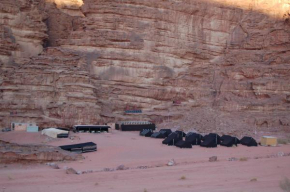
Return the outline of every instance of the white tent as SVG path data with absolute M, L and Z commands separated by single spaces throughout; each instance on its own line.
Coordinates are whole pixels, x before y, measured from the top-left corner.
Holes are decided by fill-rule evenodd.
M 54 128 L 48 128 L 43 130 L 42 130 L 41 134 L 44 135 L 46 135 L 53 138 L 57 138 L 57 135 L 63 133 L 68 134 L 68 131 L 58 129 Z

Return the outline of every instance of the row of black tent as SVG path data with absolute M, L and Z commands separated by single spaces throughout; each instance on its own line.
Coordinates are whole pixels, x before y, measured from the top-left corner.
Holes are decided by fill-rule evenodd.
M 223 135 L 221 138 L 218 134 L 214 133 L 211 133 L 207 135 L 203 136 L 201 134 L 190 132 L 186 134 L 182 131 L 178 131 L 172 132 L 171 129 L 162 129 L 158 132 L 152 132 L 154 131 L 147 129 L 143 129 L 145 130 L 140 131 L 140 135 L 142 136 L 154 138 L 160 138 L 164 139 L 162 143 L 170 146 L 174 145 L 181 148 L 192 148 L 192 145 L 199 145 L 203 147 L 212 147 L 210 148 L 217 147 L 217 145 L 219 145 L 228 147 L 232 147 L 233 145 L 238 146 L 236 145 L 241 144 L 247 146 L 258 146 L 257 142 L 251 137 L 244 136 L 240 141 L 238 138 L 228 135 Z M 185 137 L 185 140 L 183 140 L 183 137 Z

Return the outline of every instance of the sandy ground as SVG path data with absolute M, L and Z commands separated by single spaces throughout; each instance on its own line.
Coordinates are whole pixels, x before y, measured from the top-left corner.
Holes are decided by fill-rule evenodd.
M 91 141 L 97 143 L 98 151 L 84 154 L 85 159 L 80 161 L 70 162 L 57 162 L 61 169 L 54 169 L 44 164 L 7 164 L 9 165 L 0 164 L 0 192 L 13 192 L 17 191 L 26 192 L 36 191 L 38 192 L 59 191 L 66 192 L 70 191 L 103 192 L 176 192 L 212 191 L 233 192 L 271 192 L 282 191 L 279 186 L 279 182 L 285 177 L 290 178 L 290 156 L 279 157 L 277 154 L 286 153 L 290 153 L 290 145 L 283 145 L 276 147 L 250 147 L 240 146 L 233 148 L 229 148 L 220 146 L 211 149 L 195 146 L 191 149 L 182 149 L 172 146 L 161 145 L 162 139 L 156 139 L 140 137 L 137 132 L 125 132 L 113 131 L 113 133 L 92 134 L 86 133 L 75 134 L 81 137 L 79 141 L 73 141 L 69 139 L 57 139 L 51 140 L 37 133 L 0 133 L 0 139 L 12 142 L 36 144 L 45 143 L 56 146 Z M 79 171 L 92 170 L 97 172 L 79 175 L 67 175 L 63 167 L 72 167 Z M 100 172 L 105 168 L 115 169 L 118 165 L 123 165 L 130 169 L 108 172 Z M 232 156 L 238 159 L 248 157 L 248 161 L 228 161 Z M 170 159 L 175 159 L 177 166 L 167 166 L 166 164 Z M 207 160 L 212 156 L 217 156 L 219 161 L 213 162 Z M 147 169 L 139 169 L 138 166 L 147 166 Z M 257 181 L 250 181 L 253 179 Z

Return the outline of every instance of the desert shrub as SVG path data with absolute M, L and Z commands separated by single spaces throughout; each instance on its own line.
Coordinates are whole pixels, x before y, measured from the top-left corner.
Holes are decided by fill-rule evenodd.
M 278 144 L 288 144 L 290 141 L 290 139 L 286 138 L 286 139 L 279 138 L 278 140 Z
M 187 177 L 183 176 L 179 179 L 181 180 L 185 180 L 186 178 Z
M 280 187 L 283 191 L 288 192 L 290 192 L 290 180 L 286 177 L 281 181 L 280 182 Z
M 243 161 L 247 161 L 249 159 L 246 157 L 242 157 L 238 160 Z
M 257 180 L 257 178 L 253 178 L 249 181 L 254 182 L 258 181 Z

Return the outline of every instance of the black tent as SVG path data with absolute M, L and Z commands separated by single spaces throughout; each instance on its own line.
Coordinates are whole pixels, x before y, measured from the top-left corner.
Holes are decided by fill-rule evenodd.
M 202 135 L 196 133 L 190 132 L 185 136 L 185 141 L 189 142 L 191 145 L 200 145 L 202 138 L 203 138 Z
M 222 141 L 226 139 L 228 139 L 232 137 L 233 136 L 227 135 L 222 135 L 220 139 Z
M 86 142 L 88 143 L 84 143 L 69 145 L 59 146 L 61 149 L 69 151 L 74 152 L 82 153 L 89 152 L 97 151 L 97 144 L 96 144 L 92 142 Z
M 139 131 L 145 129 L 150 129 L 155 130 L 155 124 L 121 124 L 120 129 L 123 131 Z
M 167 138 L 162 141 L 163 144 L 170 145 L 175 145 L 178 141 L 182 140 L 182 136 L 181 138 L 180 135 L 178 133 L 174 132 L 170 134 Z
M 145 129 L 141 131 L 140 134 L 141 136 L 150 137 L 153 133 L 154 132 L 150 129 Z
M 160 132 L 156 132 L 152 134 L 151 137 L 154 138 L 165 138 L 167 137 L 163 134 L 165 133 Z
M 216 139 L 216 143 L 219 144 L 220 144 L 221 138 L 218 134 L 214 133 L 209 133 L 209 134 L 204 136 L 202 140 L 204 141 L 208 138 L 215 138 Z
M 120 126 L 117 122 L 115 125 L 115 129 L 118 130 L 120 129 Z
M 73 126 L 73 128 L 74 132 L 78 132 L 82 131 L 87 132 L 102 132 L 104 131 L 109 132 L 109 128 L 111 128 L 110 126 L 104 125 L 77 125 Z
M 161 129 L 159 132 L 163 133 L 165 136 L 166 137 L 167 137 L 172 133 L 171 129 Z
M 179 141 L 175 144 L 176 147 L 183 148 L 192 148 L 192 147 L 191 143 L 181 140 Z
M 239 139 L 238 139 L 235 137 L 234 137 L 227 135 L 223 135 L 221 138 L 220 146 L 221 144 L 221 146 L 232 147 L 234 145 L 238 146 L 236 145 L 239 143 Z
M 187 134 L 182 131 L 174 131 L 177 133 L 182 137 L 185 137 L 186 135 Z
M 127 131 L 140 131 L 144 129 L 150 129 L 155 130 L 156 128 L 155 124 L 148 121 L 120 121 L 115 124 L 115 128 L 116 130 Z
M 217 147 L 217 141 L 216 137 L 212 136 L 207 136 L 209 137 L 205 137 L 203 142 L 201 142 L 200 146 L 205 147 L 211 148 L 216 147 Z
M 251 147 L 252 146 L 258 146 L 257 142 L 252 137 L 248 137 L 246 136 L 244 137 L 240 140 L 240 142 L 243 146 L 244 145 Z

